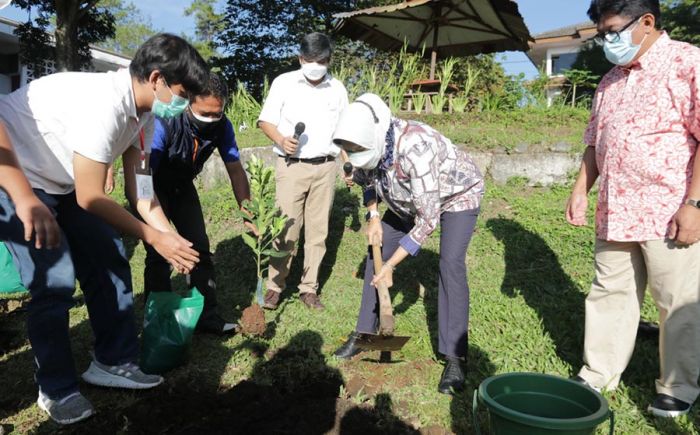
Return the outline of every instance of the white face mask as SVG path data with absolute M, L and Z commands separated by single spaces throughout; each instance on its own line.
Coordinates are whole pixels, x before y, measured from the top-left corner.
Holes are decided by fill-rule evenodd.
M 322 79 L 327 73 L 328 67 L 315 62 L 309 63 L 301 63 L 301 69 L 303 74 L 308 80 L 313 81 L 317 81 Z
M 222 118 L 222 116 L 214 118 L 212 117 L 207 117 L 197 114 L 194 110 L 190 110 L 191 113 L 193 117 L 194 118 L 198 121 L 204 123 L 214 123 L 220 121 Z
M 382 157 L 380 152 L 376 149 L 369 149 L 359 152 L 347 153 L 349 161 L 352 163 L 353 167 L 362 169 L 366 170 L 370 170 L 375 169 L 378 165 Z

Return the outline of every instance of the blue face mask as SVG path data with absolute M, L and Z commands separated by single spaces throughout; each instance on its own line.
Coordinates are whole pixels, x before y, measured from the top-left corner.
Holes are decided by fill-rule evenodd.
M 151 111 L 156 116 L 163 118 L 173 118 L 182 114 L 189 104 L 189 100 L 174 94 L 164 81 L 172 97 L 169 103 L 162 102 L 154 91 L 155 98 L 153 104 Z
M 606 58 L 612 63 L 616 65 L 623 66 L 630 64 L 638 53 L 647 36 L 646 34 L 641 44 L 637 45 L 632 42 L 632 28 L 623 32 L 620 32 L 618 40 L 614 42 L 605 41 L 603 47 Z

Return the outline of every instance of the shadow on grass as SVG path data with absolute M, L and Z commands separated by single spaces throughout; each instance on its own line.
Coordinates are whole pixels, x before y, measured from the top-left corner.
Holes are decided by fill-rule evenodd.
M 386 393 L 378 393 L 374 399 L 374 406 L 370 407 L 354 407 L 344 414 L 341 420 L 338 433 L 341 435 L 356 435 L 411 434 L 420 435 L 419 431 L 404 422 L 398 417 L 394 413 L 392 400 L 390 395 Z
M 546 332 L 555 344 L 557 356 L 572 367 L 577 369 L 582 363 L 582 354 L 584 319 L 584 306 L 585 296 L 578 287 L 563 270 L 554 252 L 540 236 L 528 230 L 516 221 L 504 218 L 493 218 L 486 221 L 486 226 L 504 245 L 506 271 L 501 288 L 503 293 L 511 297 L 522 295 L 528 305 L 537 312 Z
M 238 433 L 245 434 L 301 434 L 318 435 L 330 432 L 347 434 L 388 433 L 381 430 L 383 422 L 391 422 L 393 427 L 407 426 L 391 413 L 389 404 L 391 400 L 387 395 L 375 407 L 358 409 L 348 401 L 339 402 L 338 397 L 343 380 L 339 370 L 328 366 L 321 350 L 323 343 L 321 336 L 314 331 L 306 330 L 298 333 L 283 347 L 274 353 L 269 360 L 265 359 L 266 344 L 248 339 L 228 350 L 232 352 L 251 350 L 256 359 L 249 378 L 221 392 L 218 382 L 201 382 L 196 373 L 182 371 L 180 380 L 171 378 L 162 386 L 155 389 L 131 394 L 128 400 L 114 400 L 110 404 L 98 408 L 98 414 L 85 422 L 62 429 L 60 433 L 85 433 L 184 434 L 195 433 L 218 434 Z M 58 428 L 52 423 L 45 423 L 38 429 L 37 433 L 50 433 Z

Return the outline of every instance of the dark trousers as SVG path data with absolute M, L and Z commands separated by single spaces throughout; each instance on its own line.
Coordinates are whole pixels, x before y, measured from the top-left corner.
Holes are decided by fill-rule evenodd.
M 186 182 L 172 183 L 166 186 L 155 186 L 155 191 L 166 217 L 173 223 L 179 234 L 193 244 L 193 249 L 199 252 L 199 261 L 193 269 L 188 279 L 189 288 L 196 287 L 204 297 L 204 308 L 201 319 L 214 314 L 217 305 L 215 287 L 215 272 L 200 201 L 195 187 L 192 181 Z M 170 278 L 171 272 L 171 265 L 152 247 L 144 242 L 146 250 L 146 258 L 144 276 L 144 283 L 146 295 L 150 292 L 172 291 Z
M 440 259 L 439 264 L 438 320 L 439 338 L 438 350 L 441 354 L 452 357 L 465 357 L 467 350 L 467 332 L 469 313 L 469 289 L 467 279 L 466 254 L 478 215 L 478 209 L 459 212 L 448 212 L 441 215 Z M 356 328 L 356 332 L 375 333 L 378 329 L 378 318 L 379 308 L 376 289 L 371 285 L 374 269 L 372 252 L 369 248 L 365 269 L 363 295 Z M 397 249 L 400 241 L 412 228 L 412 222 L 403 221 L 391 211 L 387 211 L 382 218 L 383 233 L 382 252 L 383 262 L 387 261 Z
M 78 390 L 77 376 L 72 356 L 69 335 L 69 310 L 74 304 L 73 297 L 76 276 L 81 286 L 95 338 L 95 357 L 100 363 L 116 365 L 138 361 L 138 344 L 133 313 L 133 300 L 131 272 L 122 241 L 116 231 L 104 221 L 81 208 L 77 203 L 75 194 L 51 195 L 35 189 L 37 197 L 54 212 L 61 230 L 61 243 L 57 249 L 35 249 L 33 240 L 25 243 L 23 225 L 17 216 L 13 202 L 5 192 L 0 189 L 0 239 L 6 243 L 23 282 L 31 294 L 27 319 L 28 336 L 34 353 L 37 367 L 36 380 L 42 392 L 53 399 L 61 398 Z

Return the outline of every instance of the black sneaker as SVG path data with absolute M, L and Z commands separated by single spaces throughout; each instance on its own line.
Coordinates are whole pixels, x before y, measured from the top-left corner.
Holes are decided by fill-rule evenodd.
M 443 371 L 438 387 L 438 392 L 445 394 L 451 394 L 463 390 L 465 380 L 464 375 L 461 369 L 459 359 L 455 358 L 447 358 L 447 363 Z
M 658 394 L 652 404 L 648 406 L 648 411 L 652 413 L 654 416 L 661 417 L 672 417 L 672 418 L 684 415 L 688 413 L 692 405 L 671 396 L 663 394 Z
M 239 324 L 227 322 L 217 314 L 215 313 L 211 315 L 200 317 L 196 327 L 196 332 L 201 333 L 206 333 L 218 335 L 232 335 L 237 333 L 240 329 Z
M 338 349 L 334 352 L 334 356 L 343 359 L 350 359 L 356 355 L 364 351 L 355 345 L 356 340 L 360 335 L 360 333 L 353 331 L 348 337 L 347 341 Z

